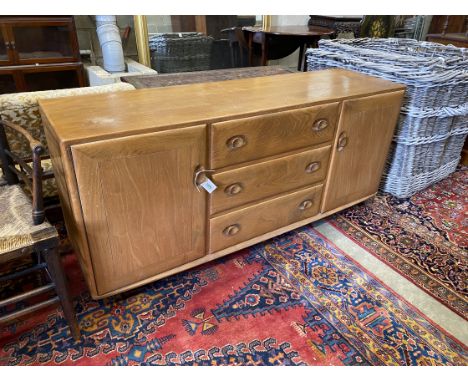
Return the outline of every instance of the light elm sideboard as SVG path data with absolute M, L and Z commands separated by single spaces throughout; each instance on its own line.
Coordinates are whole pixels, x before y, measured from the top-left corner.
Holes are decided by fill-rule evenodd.
M 322 218 L 373 196 L 377 191 L 405 89 L 403 85 L 345 70 L 328 70 L 315 72 L 148 89 L 117 93 L 42 100 L 40 105 L 68 232 L 78 256 L 93 298 L 106 297 L 193 267 Z M 199 185 L 209 179 L 218 187 L 210 194 Z

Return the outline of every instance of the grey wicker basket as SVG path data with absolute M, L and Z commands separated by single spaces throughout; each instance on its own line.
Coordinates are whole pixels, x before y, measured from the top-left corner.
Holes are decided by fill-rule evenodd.
M 213 38 L 196 32 L 185 32 L 181 33 L 163 33 L 151 34 L 149 38 L 149 47 L 151 55 L 151 64 L 152 68 L 161 73 L 170 73 L 209 70 L 210 68 L 211 47 L 213 42 Z
M 307 53 L 308 70 L 315 70 L 338 67 L 353 70 L 407 84 L 407 90 L 383 178 L 382 189 L 400 198 L 408 197 L 431 184 L 442 179 L 454 171 L 459 161 L 461 149 L 468 132 L 468 50 L 436 44 L 407 39 L 365 39 L 344 40 L 320 40 L 319 49 L 310 49 Z

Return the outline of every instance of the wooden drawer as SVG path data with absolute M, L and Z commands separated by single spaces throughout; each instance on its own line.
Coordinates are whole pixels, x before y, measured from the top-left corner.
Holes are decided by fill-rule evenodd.
M 211 145 L 210 164 L 211 168 L 219 168 L 287 152 L 291 150 L 302 148 L 326 142 L 332 140 L 336 126 L 338 116 L 339 102 L 322 105 L 234 120 L 211 124 Z
M 320 182 L 326 177 L 331 147 L 327 146 L 319 149 L 311 150 L 261 163 L 223 172 L 213 174 L 212 179 L 219 188 L 210 196 L 210 212 L 213 214 L 243 205 L 247 203 L 259 200 Z
M 248 207 L 244 208 L 210 219 L 210 252 L 212 253 L 234 245 L 263 234 L 307 218 L 314 216 L 318 213 L 320 204 L 322 189 L 322 185 L 318 185 L 307 189 L 295 192 Z

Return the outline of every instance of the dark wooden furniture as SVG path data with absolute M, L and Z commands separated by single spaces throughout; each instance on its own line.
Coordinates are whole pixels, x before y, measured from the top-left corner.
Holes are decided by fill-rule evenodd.
M 309 26 L 323 27 L 328 28 L 334 30 L 334 33 L 329 38 L 337 38 L 338 35 L 344 33 L 352 33 L 355 37 L 359 37 L 359 34 L 362 17 L 360 16 L 332 16 L 310 15 L 308 23 Z
M 436 34 L 459 33 L 466 33 L 468 25 L 468 16 L 464 15 L 434 15 L 431 20 L 431 23 L 427 34 Z
M 156 88 L 64 99 L 45 99 L 39 101 L 69 236 L 78 255 L 93 299 L 116 294 L 207 262 L 325 217 L 376 194 L 398 117 L 405 86 L 352 71 L 332 69 L 327 70 Z M 200 187 L 208 177 L 218 186 L 210 195 Z
M 432 42 L 440 43 L 446 45 L 450 44 L 459 47 L 464 48 L 468 48 L 468 35 L 465 33 L 447 33 L 445 34 L 429 34 L 426 36 L 426 40 Z
M 50 224 L 45 219 L 42 197 L 42 188 L 43 174 L 41 166 L 41 155 L 44 149 L 40 142 L 36 140 L 24 129 L 10 122 L 0 121 L 0 157 L 2 168 L 7 184 L 0 187 L 0 210 L 2 217 L 0 221 L 0 263 L 10 263 L 16 259 L 31 255 L 31 262 L 21 263 L 21 267 L 0 276 L 0 285 L 12 283 L 33 273 L 39 273 L 39 284 L 28 290 L 18 290 L 18 284 L 14 284 L 15 293 L 7 298 L 0 300 L 0 324 L 9 322 L 36 311 L 52 304 L 60 303 L 74 338 L 79 341 L 80 333 L 69 293 L 59 254 L 57 250 L 59 243 L 59 237 L 56 229 Z M 5 132 L 5 127 L 11 129 L 20 134 L 29 142 L 32 153 L 32 158 L 21 158 L 10 151 Z M 20 179 L 24 181 L 32 190 L 32 203 L 19 185 Z M 17 306 L 19 302 L 30 301 L 25 307 Z M 41 295 L 45 297 L 40 302 L 36 301 Z M 50 296 L 55 289 L 57 296 Z
M 279 66 L 267 66 L 263 67 L 251 67 L 203 71 L 167 74 L 146 75 L 122 77 L 122 81 L 129 83 L 138 89 L 145 88 L 150 88 L 199 83 L 212 82 L 245 78 L 269 76 L 274 75 L 291 73 L 292 71 L 286 68 Z
M 282 58 L 291 54 L 299 47 L 298 70 L 306 71 L 306 66 L 304 63 L 304 53 L 306 48 L 313 47 L 317 47 L 317 42 L 321 37 L 333 35 L 334 31 L 332 29 L 312 26 L 273 26 L 265 29 L 258 27 L 244 27 L 242 30 L 246 32 L 249 51 L 249 65 L 254 65 L 255 44 L 260 45 L 260 65 L 267 65 L 268 60 Z
M 248 63 L 246 59 L 248 56 L 248 44 L 246 38 L 242 29 L 242 27 L 231 27 L 222 30 L 221 32 L 226 35 L 229 42 L 230 51 L 231 55 L 231 63 L 232 67 L 245 67 Z
M 0 16 L 0 94 L 19 92 L 57 89 L 79 87 L 86 85 L 82 64 L 80 58 L 79 50 L 74 21 L 72 16 Z

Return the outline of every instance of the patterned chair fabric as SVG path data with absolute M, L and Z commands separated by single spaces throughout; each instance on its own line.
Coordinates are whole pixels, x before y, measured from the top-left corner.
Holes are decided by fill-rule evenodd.
M 45 136 L 41 117 L 39 109 L 38 100 L 81 95 L 105 93 L 119 91 L 126 91 L 135 89 L 131 84 L 119 82 L 114 84 L 92 87 L 53 90 L 33 92 L 6 94 L 0 96 L 0 118 L 5 121 L 13 122 L 26 129 L 33 137 L 41 142 L 47 151 L 47 144 Z M 15 132 L 7 131 L 7 137 L 11 150 L 17 153 L 24 158 L 30 157 L 31 151 L 27 141 Z M 54 179 L 49 179 L 44 182 L 43 189 L 44 197 L 57 196 L 57 188 Z M 43 168 L 47 169 L 51 167 L 50 160 L 42 161 Z M 0 169 L 0 177 L 3 175 Z

